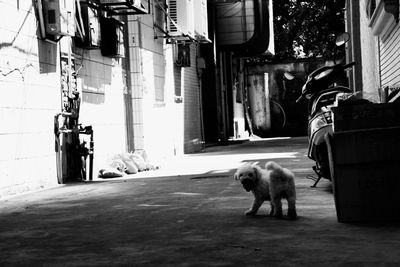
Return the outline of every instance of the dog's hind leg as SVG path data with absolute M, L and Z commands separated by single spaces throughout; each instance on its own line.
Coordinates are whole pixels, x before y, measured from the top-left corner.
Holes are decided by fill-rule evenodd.
M 296 219 L 297 217 L 296 207 L 295 200 L 294 198 L 288 198 L 288 217 L 291 219 Z
M 273 216 L 277 218 L 281 218 L 283 216 L 282 211 L 282 205 L 281 198 L 279 197 L 275 197 L 272 199 L 273 211 Z
M 272 216 L 273 216 L 274 212 L 274 206 L 272 200 L 270 203 L 270 211 L 269 215 Z

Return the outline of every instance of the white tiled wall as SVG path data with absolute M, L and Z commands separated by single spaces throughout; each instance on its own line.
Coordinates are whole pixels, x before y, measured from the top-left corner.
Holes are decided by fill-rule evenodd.
M 78 71 L 78 89 L 83 92 L 80 113 L 80 124 L 93 126 L 95 147 L 94 174 L 106 165 L 112 155 L 127 151 L 127 138 L 133 138 L 135 149 L 146 151 L 150 159 L 161 160 L 179 154 L 196 151 L 199 146 L 198 140 L 201 139 L 199 113 L 199 88 L 195 66 L 196 62 L 197 48 L 192 49 L 192 67 L 185 68 L 180 80 L 176 81 L 178 67 L 174 66 L 173 47 L 162 38 L 155 39 L 152 16 L 129 17 L 129 48 L 131 73 L 126 74 L 131 76 L 130 85 L 125 82 L 123 60 L 102 57 L 99 50 L 74 50 L 76 67 Z M 54 115 L 61 110 L 60 73 L 60 45 L 40 40 L 38 26 L 33 6 L 34 1 L 7 1 L 0 1 L 0 190 L 0 196 L 57 184 L 54 144 L 53 121 Z M 132 90 L 132 112 L 134 136 L 126 136 L 125 105 L 124 94 L 128 85 Z M 177 81 L 182 87 L 183 102 L 179 103 L 175 102 L 175 85 Z
M 134 144 L 136 150 L 145 150 L 150 159 L 156 161 L 161 161 L 175 154 L 175 143 L 174 125 L 176 108 L 173 99 L 173 79 L 166 78 L 169 69 L 171 70 L 172 50 L 162 39 L 154 39 L 155 33 L 153 27 L 153 21 L 151 16 L 142 16 L 140 17 L 133 17 L 129 19 L 130 35 L 135 37 L 130 39 L 131 71 L 132 104 L 133 109 Z M 173 75 L 172 70 L 169 75 Z
M 82 95 L 82 100 L 79 119 L 82 125 L 92 125 L 94 133 L 94 146 L 95 151 L 94 168 L 94 174 L 97 175 L 99 169 L 108 167 L 112 157 L 120 153 L 127 152 L 125 112 L 124 93 L 125 86 L 124 82 L 122 60 L 105 57 L 101 55 L 100 50 L 97 49 L 93 50 L 85 50 L 83 54 L 83 59 L 78 60 L 76 68 L 80 68 L 78 75 L 79 84 L 81 85 Z M 81 52 L 78 48 L 76 54 L 80 56 Z
M 40 40 L 36 36 L 37 24 L 32 1 L 0 1 L 0 90 L 1 94 L 0 101 L 0 197 L 11 194 L 56 184 L 55 159 L 53 125 L 53 117 L 60 109 L 60 92 L 59 85 L 60 81 L 59 64 L 57 57 L 57 46 Z
M 60 45 L 65 43 L 63 38 L 58 44 L 40 40 L 37 35 L 38 27 L 32 1 L 9 1 L 0 1 L 0 157 L 0 196 L 57 184 L 54 129 L 54 115 L 61 111 L 60 72 L 59 64 Z M 80 123 L 93 126 L 95 145 L 94 175 L 97 175 L 98 169 L 106 167 L 110 158 L 117 153 L 126 152 L 126 131 L 124 93 L 125 85 L 121 60 L 103 57 L 99 50 L 81 50 L 77 49 L 75 57 L 78 74 L 78 87 L 82 92 L 82 98 L 80 114 Z

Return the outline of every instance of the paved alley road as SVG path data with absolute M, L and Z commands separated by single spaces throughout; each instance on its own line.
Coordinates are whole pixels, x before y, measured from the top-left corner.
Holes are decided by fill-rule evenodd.
M 397 265 L 400 261 L 400 227 L 395 224 L 365 225 L 343 224 L 337 222 L 331 184 L 325 180 L 320 182 L 317 188 L 310 188 L 313 182 L 305 177 L 312 174 L 312 162 L 305 156 L 307 145 L 305 138 L 250 141 L 233 145 L 208 148 L 204 153 L 185 156 L 156 171 L 138 174 L 118 179 L 101 180 L 57 187 L 0 201 L 0 266 L 378 266 Z M 269 205 L 265 204 L 256 217 L 243 216 L 244 211 L 249 208 L 252 200 L 251 194 L 244 191 L 233 176 L 236 167 L 243 162 L 257 162 L 263 166 L 267 160 L 273 160 L 295 172 L 298 201 L 299 220 L 275 219 L 268 215 Z

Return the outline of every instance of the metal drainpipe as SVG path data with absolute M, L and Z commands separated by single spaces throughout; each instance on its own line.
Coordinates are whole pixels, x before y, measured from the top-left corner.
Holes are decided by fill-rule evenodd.
M 253 0 L 254 14 L 254 33 L 252 37 L 246 42 L 242 44 L 228 45 L 221 46 L 221 50 L 226 51 L 230 51 L 234 52 L 234 57 L 245 57 L 256 56 L 261 54 L 268 50 L 270 34 L 269 25 L 269 0 Z
M 360 8 L 358 2 L 348 1 L 347 4 L 349 13 L 348 16 L 350 17 L 349 22 L 349 26 L 351 34 L 351 56 L 350 61 L 355 61 L 356 65 L 351 72 L 352 76 L 352 88 L 354 92 L 358 91 L 362 91 L 363 87 L 362 74 L 362 62 L 361 51 L 360 28 Z
M 125 119 L 126 127 L 125 132 L 128 152 L 131 152 L 135 150 L 134 136 L 133 117 L 132 91 L 131 71 L 130 58 L 131 57 L 130 52 L 129 46 L 130 40 L 130 32 L 129 25 L 128 16 L 123 16 L 123 21 L 125 25 L 124 30 L 124 42 L 125 58 L 123 59 L 125 71 L 124 70 L 125 76 L 125 80 L 126 92 L 124 89 Z

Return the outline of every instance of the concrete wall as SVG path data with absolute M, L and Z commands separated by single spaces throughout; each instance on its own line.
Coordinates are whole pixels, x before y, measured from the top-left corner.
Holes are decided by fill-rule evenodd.
M 156 33 L 153 28 L 153 18 L 149 15 L 143 16 L 133 16 L 129 18 L 129 31 L 130 33 L 129 44 L 131 72 L 132 104 L 133 108 L 134 144 L 136 150 L 145 150 L 151 160 L 157 161 L 164 160 L 178 153 L 183 153 L 183 127 L 181 135 L 177 131 L 178 126 L 183 124 L 183 107 L 174 103 L 174 91 L 175 85 L 172 46 L 167 44 L 163 38 L 159 38 L 155 39 Z
M 198 44 L 190 44 L 190 55 L 191 63 L 190 67 L 179 67 L 175 65 L 176 47 L 161 37 L 162 33 L 155 31 L 153 27 L 153 19 L 151 15 L 143 16 L 132 16 L 129 20 L 129 27 L 131 36 L 129 40 L 131 59 L 132 90 L 133 94 L 132 100 L 134 112 L 134 132 L 135 148 L 146 150 L 149 157 L 157 161 L 176 155 L 200 151 L 203 140 L 201 128 L 200 103 L 200 90 L 196 62 L 198 55 Z M 137 113 L 138 109 L 143 111 Z
M 238 139 L 247 138 L 249 137 L 250 133 L 249 129 L 246 129 L 244 102 L 244 87 L 245 89 L 243 66 L 243 60 L 237 60 L 232 62 L 235 64 L 233 68 L 234 72 L 234 76 L 232 92 L 233 108 L 234 138 Z
M 131 76 L 132 100 L 134 116 L 134 133 L 135 149 L 145 150 L 151 160 L 162 161 L 172 156 L 200 151 L 203 140 L 201 128 L 200 110 L 200 90 L 196 62 L 199 48 L 197 44 L 190 44 L 191 67 L 179 67 L 175 65 L 176 47 L 161 37 L 162 33 L 155 31 L 153 27 L 153 18 L 149 15 L 143 16 L 133 16 L 129 18 L 129 49 L 131 56 Z
M 79 121 L 84 125 L 92 125 L 94 131 L 95 149 L 94 174 L 96 175 L 99 169 L 106 167 L 113 156 L 126 151 L 126 124 L 125 120 L 124 99 L 125 82 L 124 81 L 122 59 L 116 59 L 102 56 L 99 49 L 89 50 L 75 49 L 76 65 L 78 72 L 78 89 L 82 91 L 82 96 Z
M 11 194 L 57 184 L 54 142 L 53 118 L 55 114 L 61 111 L 60 60 L 60 54 L 68 52 L 68 44 L 66 36 L 56 43 L 46 41 L 39 39 L 38 22 L 35 13 L 35 9 L 31 1 L 6 1 L 0 3 L 0 74 L 0 89 L 2 93 L 0 104 L 1 125 L 0 130 L 0 194 Z M 102 56 L 99 49 L 91 50 L 72 48 L 77 74 L 78 89 L 82 96 L 79 122 L 85 125 L 92 125 L 94 130 L 95 146 L 94 176 L 98 170 L 108 165 L 109 160 L 113 155 L 126 151 L 126 128 L 124 104 L 125 77 L 121 59 L 115 59 Z
M 166 42 L 154 28 L 154 9 L 150 15 L 127 16 L 128 35 L 123 38 L 127 38 L 129 47 L 125 59 L 111 58 L 102 56 L 99 49 L 86 49 L 72 47 L 77 75 L 77 86 L 82 95 L 79 121 L 83 126 L 92 125 L 94 132 L 94 173 L 95 177 L 100 169 L 108 166 L 110 159 L 116 154 L 132 150 L 145 150 L 151 162 L 156 163 L 176 155 L 200 151 L 203 143 L 201 119 L 201 109 L 200 88 L 196 64 L 199 48 L 199 44 L 191 44 L 191 67 L 179 68 L 174 63 L 174 45 Z M 33 1 L 11 1 L 0 1 L 0 90 L 2 94 L 0 98 L 0 196 L 49 186 L 57 184 L 53 121 L 55 114 L 61 111 L 60 54 L 69 50 L 68 43 L 65 38 L 53 43 L 41 40 Z M 181 90 L 181 102 L 176 98 L 177 88 Z
M 58 52 L 58 46 L 38 39 L 36 34 L 37 30 L 37 23 L 32 1 L 0 1 L 0 8 L 0 139 L 0 196 L 7 194 L 19 193 L 30 189 L 35 189 L 57 183 L 54 146 L 53 121 L 54 114 L 60 111 L 61 94 L 60 89 L 60 72 Z
M 399 43 L 400 37 L 400 27 L 397 22 L 392 29 L 387 32 L 388 37 L 385 38 L 374 36 L 369 25 L 371 21 L 367 14 L 366 1 L 359 1 L 360 37 L 360 41 L 361 59 L 362 63 L 357 65 L 356 68 L 362 68 L 363 97 L 374 102 L 380 102 L 380 90 L 382 90 L 386 87 L 393 88 L 398 88 L 400 85 L 400 71 L 398 67 L 400 63 Z M 380 23 L 386 23 L 385 21 Z
M 191 45 L 191 66 L 189 67 L 181 68 L 182 80 L 184 83 L 183 89 L 184 87 L 184 129 L 185 127 L 184 136 L 184 153 L 190 153 L 197 152 L 201 150 L 204 142 L 203 138 L 202 127 L 201 106 L 199 78 L 197 70 L 197 60 L 199 47 L 195 43 Z
M 361 50 L 361 59 L 362 63 L 355 66 L 357 68 L 362 68 L 363 92 L 363 97 L 371 101 L 375 102 L 379 102 L 379 92 L 378 90 L 380 86 L 379 73 L 379 57 L 378 42 L 378 38 L 373 35 L 371 29 L 368 25 L 369 25 L 369 19 L 367 16 L 366 10 L 365 1 L 360 1 L 360 40 L 362 49 Z
M 307 59 L 284 63 L 256 65 L 248 65 L 247 79 L 248 103 L 253 126 L 253 130 L 255 134 L 262 137 L 281 136 L 302 136 L 306 135 L 308 114 L 307 107 L 307 101 L 302 101 L 296 104 L 296 100 L 301 94 L 301 89 L 308 74 L 320 67 L 327 65 L 334 65 L 333 61 L 322 58 L 315 60 L 307 60 Z M 284 78 L 284 72 L 292 73 L 296 78 L 290 81 Z M 345 77 L 340 77 L 337 81 L 342 84 L 345 83 Z

